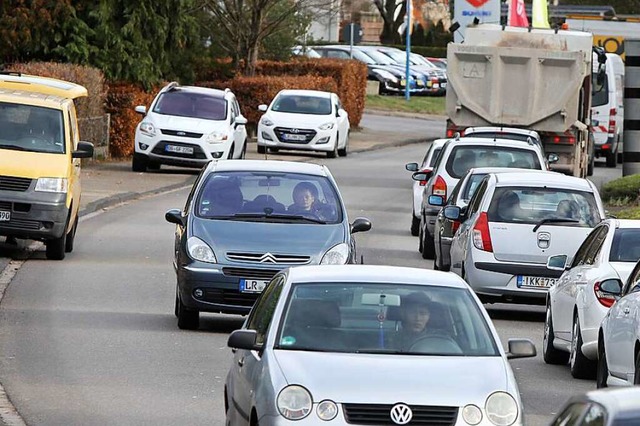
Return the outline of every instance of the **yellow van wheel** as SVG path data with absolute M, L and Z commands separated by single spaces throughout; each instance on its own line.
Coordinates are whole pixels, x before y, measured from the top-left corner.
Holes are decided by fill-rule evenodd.
M 65 233 L 59 238 L 48 240 L 45 242 L 46 248 L 46 258 L 52 260 L 63 260 L 65 257 L 65 246 L 67 234 Z

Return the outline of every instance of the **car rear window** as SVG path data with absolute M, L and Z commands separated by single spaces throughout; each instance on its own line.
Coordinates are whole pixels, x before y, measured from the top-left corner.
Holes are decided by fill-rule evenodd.
M 610 254 L 609 261 L 614 262 L 637 262 L 640 258 L 640 229 L 626 228 L 620 228 L 615 231 Z
M 504 139 L 515 140 L 525 142 L 527 142 L 527 140 L 530 136 L 523 134 L 503 132 L 495 132 L 484 131 L 480 132 L 473 132 L 465 135 L 465 136 L 477 138 Z
M 558 219 L 557 225 L 565 226 L 594 227 L 601 219 L 594 195 L 590 192 L 553 188 L 511 187 L 497 187 L 494 193 L 488 212 L 488 219 L 492 222 L 536 224 L 545 219 L 550 220 L 548 224 L 553 225 L 553 220 Z
M 332 111 L 331 102 L 329 97 L 325 97 L 301 95 L 280 95 L 275 101 L 271 109 L 273 111 L 287 113 L 293 113 L 317 115 L 329 115 Z
M 457 146 L 453 148 L 447 160 L 446 169 L 451 177 L 458 179 L 471 168 L 484 167 L 510 167 L 528 169 L 541 169 L 541 165 L 535 151 L 528 149 L 523 149 L 499 146 L 466 145 L 464 146 Z
M 470 176 L 464 189 L 461 198 L 468 202 L 473 195 L 476 189 L 487 174 L 485 173 L 480 173 L 478 174 L 474 174 Z
M 209 175 L 199 191 L 196 210 L 197 217 L 226 220 L 269 221 L 300 223 L 338 223 L 342 221 L 342 210 L 336 190 L 328 178 L 321 176 L 294 173 L 272 172 L 216 172 Z
M 227 116 L 227 102 L 225 99 L 200 93 L 181 91 L 170 91 L 161 94 L 152 111 L 159 114 L 213 120 L 225 120 Z

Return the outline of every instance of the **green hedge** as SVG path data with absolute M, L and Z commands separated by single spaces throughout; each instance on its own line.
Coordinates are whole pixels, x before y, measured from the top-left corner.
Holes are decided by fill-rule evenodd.
M 601 197 L 604 203 L 619 203 L 626 200 L 626 202 L 634 202 L 638 197 L 640 186 L 640 174 L 635 174 L 610 181 L 603 186 L 601 192 Z

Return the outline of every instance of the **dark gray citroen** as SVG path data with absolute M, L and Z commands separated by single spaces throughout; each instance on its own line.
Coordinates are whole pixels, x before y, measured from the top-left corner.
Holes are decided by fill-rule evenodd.
M 313 264 L 339 264 L 356 263 L 356 245 L 352 233 L 370 230 L 371 225 L 368 219 L 356 218 L 353 223 L 349 222 L 346 209 L 334 179 L 326 166 L 305 163 L 265 160 L 222 160 L 211 162 L 201 173 L 192 188 L 183 210 L 175 209 L 167 211 L 166 220 L 177 225 L 175 233 L 174 262 L 177 278 L 175 309 L 179 328 L 196 329 L 199 325 L 199 312 L 215 312 L 235 314 L 247 314 L 267 283 L 279 270 L 293 266 Z

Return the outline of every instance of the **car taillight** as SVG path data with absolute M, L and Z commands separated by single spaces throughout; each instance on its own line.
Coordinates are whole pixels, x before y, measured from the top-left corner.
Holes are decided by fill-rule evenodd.
M 461 222 L 457 221 L 452 221 L 452 234 L 455 234 L 460 226 Z
M 486 212 L 482 212 L 479 216 L 474 226 L 473 231 L 473 242 L 475 247 L 481 250 L 489 252 L 493 252 L 492 243 L 488 223 L 488 217 Z
M 616 113 L 617 112 L 615 108 L 611 108 L 610 111 L 608 133 L 613 134 L 616 132 L 616 123 L 615 119 Z
M 464 130 L 455 126 L 451 126 L 446 129 L 446 138 L 451 138 L 455 137 L 455 133 L 459 133 L 461 137 L 464 136 Z
M 562 143 L 575 144 L 576 138 L 573 136 L 567 136 L 555 135 L 552 137 L 553 143 Z
M 594 292 L 596 297 L 600 304 L 608 308 L 610 308 L 616 301 L 615 296 L 605 293 L 600 290 L 600 282 L 596 282 L 594 286 Z
M 453 138 L 455 134 L 455 129 L 452 129 L 450 128 L 446 130 L 446 137 L 449 138 Z
M 434 183 L 432 191 L 432 195 L 435 195 L 442 196 L 444 201 L 445 199 L 446 201 L 447 186 L 445 181 L 441 176 L 437 176 L 437 177 Z

